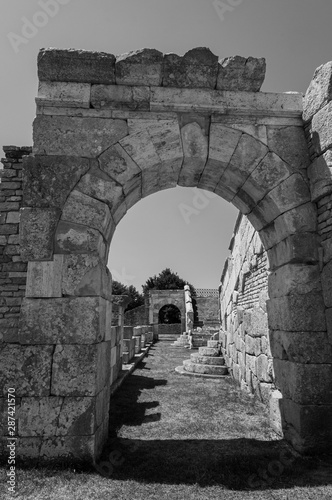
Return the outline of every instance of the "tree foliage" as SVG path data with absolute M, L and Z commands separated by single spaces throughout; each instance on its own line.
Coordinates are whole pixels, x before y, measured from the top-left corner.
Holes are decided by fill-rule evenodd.
M 133 309 L 139 306 L 144 304 L 144 296 L 138 292 L 136 288 L 133 285 L 127 286 L 118 281 L 114 280 L 112 284 L 112 291 L 113 295 L 127 295 L 131 300 L 125 310 L 126 311 Z

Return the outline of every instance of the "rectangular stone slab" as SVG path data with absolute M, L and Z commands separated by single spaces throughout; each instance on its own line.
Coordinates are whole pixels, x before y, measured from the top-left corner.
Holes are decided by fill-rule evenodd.
M 36 99 L 36 104 L 46 106 L 69 107 L 90 108 L 90 103 L 91 85 L 87 83 L 52 82 L 46 82 L 40 81 L 38 89 L 38 95 Z
M 98 297 L 66 297 L 64 298 L 34 299 L 25 298 L 22 303 L 19 333 L 19 339 L 21 344 L 91 344 L 102 341 L 105 336 L 106 314 L 106 301 Z

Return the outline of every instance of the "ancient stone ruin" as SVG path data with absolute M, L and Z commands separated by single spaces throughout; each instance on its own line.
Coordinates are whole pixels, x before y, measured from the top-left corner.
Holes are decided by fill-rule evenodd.
M 222 338 L 225 359 L 235 378 L 244 386 L 254 386 L 270 398 L 265 371 L 271 372 L 280 396 L 273 410 L 279 412 L 284 437 L 301 453 L 331 450 L 332 438 L 332 220 L 331 216 L 332 198 L 332 62 L 317 69 L 304 99 L 301 93 L 260 93 L 265 71 L 265 60 L 235 57 L 220 61 L 207 48 L 192 49 L 182 57 L 147 49 L 116 57 L 110 54 L 73 50 L 41 49 L 38 59 L 39 84 L 36 117 L 33 127 L 33 149 L 6 147 L 1 187 L 1 318 L 0 384 L 3 391 L 0 406 L 3 415 L 8 387 L 15 387 L 17 399 L 17 456 L 42 459 L 72 457 L 90 460 L 98 458 L 108 433 L 109 393 L 121 361 L 121 334 L 112 329 L 111 277 L 106 266 L 110 244 L 116 227 L 126 212 L 145 196 L 177 185 L 210 190 L 236 206 L 252 225 L 263 246 L 255 251 L 247 266 L 259 267 L 265 258 L 268 262 L 267 337 L 265 328 L 258 343 L 253 332 L 260 322 L 253 308 L 246 308 L 241 294 L 246 285 L 247 268 L 243 260 L 228 262 L 221 303 L 226 338 Z M 6 444 L 6 432 L 3 428 L 2 452 Z M 269 335 L 271 353 L 266 344 Z

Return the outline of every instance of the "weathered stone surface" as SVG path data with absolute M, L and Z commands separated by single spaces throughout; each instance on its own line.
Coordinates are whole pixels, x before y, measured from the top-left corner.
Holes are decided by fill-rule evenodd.
M 267 127 L 268 147 L 269 145 L 270 150 L 279 155 L 281 159 L 285 161 L 292 171 L 295 172 L 301 169 L 307 169 L 310 164 L 309 150 L 303 127 L 289 126 L 287 127 Z
M 178 182 L 179 185 L 196 187 L 202 174 L 204 168 L 207 160 L 208 150 L 208 138 L 198 123 L 194 122 L 195 123 L 189 123 L 181 129 L 181 135 L 184 155 L 184 159 Z
M 270 269 L 272 270 L 288 263 L 311 264 L 317 264 L 318 260 L 318 238 L 316 234 L 310 233 L 297 233 L 286 238 L 272 248 L 268 250 L 268 254 Z
M 246 333 L 252 337 L 260 337 L 267 334 L 268 328 L 267 320 L 267 316 L 265 312 L 258 309 L 259 308 L 255 308 L 246 312 L 245 310 L 243 322 L 244 328 Z
M 48 396 L 50 392 L 51 369 L 53 346 L 23 346 L 8 344 L 4 344 L 0 346 L 0 364 L 1 368 L 0 375 L 0 385 L 3 395 L 7 398 L 7 390 L 11 387 L 15 388 L 15 393 L 17 397 L 26 396 Z
M 302 93 L 284 94 L 255 92 L 257 93 L 225 91 L 218 90 L 159 87 L 151 87 L 151 97 L 150 110 L 156 112 L 166 111 L 181 112 L 206 112 L 223 114 L 242 116 L 260 117 L 263 115 L 271 117 L 296 117 L 300 118 L 302 114 Z
M 146 86 L 108 85 L 93 85 L 91 91 L 91 103 L 94 109 L 103 109 L 107 108 L 112 109 L 131 110 L 135 111 L 140 110 L 150 110 L 150 88 Z
M 215 89 L 217 80 L 218 68 L 218 57 L 211 52 L 208 48 L 200 47 L 189 51 L 183 56 L 179 56 L 173 53 L 165 54 L 164 59 L 164 70 L 163 87 L 177 87 L 206 88 Z
M 223 357 L 207 356 L 199 354 L 193 353 L 195 354 L 191 354 L 191 362 L 196 363 L 208 365 L 220 365 L 220 366 L 225 364 L 225 361 Z
M 332 436 L 332 410 L 331 405 L 301 405 L 285 398 L 282 402 L 282 412 L 285 424 L 284 426 L 284 435 L 286 439 L 290 441 L 295 449 L 300 453 L 310 454 L 321 453 L 325 451 L 329 453 Z
M 76 186 L 76 190 L 81 192 L 93 198 L 101 201 L 107 203 L 111 211 L 112 212 L 116 211 L 124 200 L 124 196 L 122 186 L 112 179 L 100 169 L 94 166 L 88 173 L 84 175 Z
M 259 381 L 268 382 L 272 382 L 272 376 L 271 361 L 266 355 L 262 354 L 259 354 L 256 359 L 256 363 L 257 377 Z
M 73 222 L 97 229 L 102 235 L 107 236 L 110 227 L 113 223 L 111 217 L 110 210 L 106 204 L 91 197 L 75 189 L 71 193 L 68 198 L 63 209 L 61 220 L 68 222 Z
M 135 51 L 134 51 L 117 56 L 115 65 L 116 83 L 118 85 L 137 85 L 160 86 L 162 82 L 163 62 L 163 54 L 157 50 L 153 49 L 145 48 Z
M 24 261 L 35 260 L 51 260 L 53 255 L 53 241 L 54 235 L 61 212 L 59 209 L 55 208 L 42 209 L 36 208 L 22 208 L 20 214 L 20 244 L 21 256 Z
M 107 149 L 99 158 L 100 169 L 123 186 L 124 193 L 127 194 L 136 186 L 137 182 L 140 183 L 141 179 L 141 170 L 131 157 L 120 144 L 117 144 Z
M 264 196 L 279 184 L 282 180 L 287 179 L 290 175 L 289 167 L 274 153 L 268 153 L 253 171 L 244 184 L 243 189 L 256 203 L 264 198 Z
M 258 355 L 262 353 L 261 338 L 259 337 L 254 337 L 250 335 L 246 334 L 245 337 L 245 352 L 251 355 L 259 356 Z
M 57 345 L 54 352 L 52 368 L 52 377 L 51 394 L 59 396 L 93 396 L 98 394 L 105 385 L 109 378 L 110 372 L 110 361 L 111 346 L 110 342 L 103 342 L 95 345 Z
M 85 435 L 90 435 L 94 433 L 96 427 L 95 414 L 95 398 L 91 397 L 71 398 L 73 397 L 52 397 L 34 398 L 31 397 L 22 399 L 18 415 L 18 423 L 20 436 L 48 436 Z
M 62 295 L 61 285 L 63 262 L 63 255 L 54 255 L 52 261 L 46 261 L 28 262 L 26 297 L 34 298 L 43 297 L 61 297 Z
M 105 336 L 106 314 L 106 304 L 104 299 L 97 297 L 68 297 L 64 298 L 36 299 L 25 298 L 22 303 L 19 332 L 19 340 L 21 344 L 91 344 L 102 341 Z
M 212 123 L 210 128 L 209 139 L 209 143 L 208 160 L 199 183 L 198 187 L 202 188 L 215 189 L 223 172 L 229 163 L 242 134 L 241 132 L 217 123 Z
M 311 293 L 304 295 L 296 295 L 294 294 L 279 298 L 269 299 L 267 304 L 269 327 L 274 330 L 295 331 L 295 332 L 308 331 L 326 331 L 325 308 L 322 295 L 318 293 Z
M 220 355 L 220 349 L 218 348 L 200 347 L 199 348 L 199 355 L 206 356 L 214 357 Z
M 311 128 L 312 142 L 314 150 L 318 154 L 324 153 L 328 148 L 331 148 L 332 144 L 332 101 L 319 111 L 315 115 L 312 120 Z
M 326 153 L 320 156 L 312 162 L 308 169 L 308 175 L 310 180 L 311 192 L 311 198 L 313 202 L 316 202 L 323 197 L 330 194 L 332 191 L 332 151 L 328 150 Z
M 332 307 L 332 299 L 331 295 L 332 283 L 332 261 L 325 265 L 322 271 L 321 277 L 322 281 L 323 294 L 324 300 L 326 307 Z
M 96 255 L 86 254 L 79 254 L 77 255 L 62 255 L 63 259 L 61 289 L 63 296 L 87 296 L 91 297 L 96 296 L 101 296 L 110 300 L 112 295 L 112 281 L 111 274 L 103 262 Z
M 257 208 L 260 213 L 264 214 L 265 219 L 268 223 L 271 222 L 281 214 L 310 201 L 311 197 L 309 187 L 307 183 L 300 174 L 294 174 L 284 180 L 269 192 L 263 200 L 257 204 Z
M 35 118 L 33 128 L 34 154 L 43 155 L 63 155 L 95 158 L 108 148 L 127 135 L 127 126 L 126 121 L 103 118 L 85 118 L 65 116 L 55 116 L 39 115 Z
M 304 121 L 308 121 L 322 108 L 330 101 L 332 100 L 332 61 L 320 66 L 316 69 L 311 82 L 303 100 L 303 117 Z
M 238 190 L 246 181 L 250 175 L 257 167 L 258 171 L 261 163 L 264 165 L 264 160 L 268 152 L 268 147 L 247 134 L 243 133 L 232 156 L 228 166 L 220 178 L 219 185 L 223 185 L 236 194 Z
M 189 360 L 185 360 L 183 363 L 185 370 L 189 372 L 201 374 L 216 375 L 224 375 L 228 374 L 228 369 L 226 366 L 220 365 L 202 364 L 198 363 L 198 364 L 193 363 Z
M 271 298 L 280 297 L 291 294 L 305 294 L 313 292 L 320 292 L 322 288 L 320 277 L 319 265 L 288 264 L 279 268 L 270 274 L 268 279 L 269 285 L 269 297 Z
M 48 49 L 41 49 L 38 55 L 38 74 L 39 80 L 44 81 L 77 82 L 82 82 L 111 84 L 115 84 L 115 56 L 111 54 L 81 50 L 67 49 L 56 49 L 50 48 Z
M 79 83 L 40 81 L 38 89 L 38 96 L 36 99 L 36 104 L 43 106 L 69 107 L 90 108 L 90 103 L 91 85 L 87 83 Z
M 276 384 L 281 390 L 284 397 L 292 400 L 296 403 L 313 405 L 328 404 L 331 402 L 332 392 L 332 388 L 330 383 L 332 374 L 332 364 L 301 364 L 283 360 L 274 359 L 275 368 Z
M 101 233 L 94 229 L 70 222 L 60 221 L 55 235 L 55 253 L 62 254 L 70 254 L 81 253 L 86 254 L 91 253 L 99 255 L 102 258 L 104 258 L 106 249 Z
M 219 61 L 219 66 L 217 84 L 216 88 L 220 90 L 235 91 L 258 92 L 264 82 L 266 69 L 266 62 L 264 58 L 255 58 L 251 57 L 247 58 L 239 56 L 231 56 L 223 59 Z
M 88 159 L 66 156 L 33 156 L 31 155 L 23 158 L 23 202 L 25 207 L 56 208 L 62 208 L 69 194 L 82 176 L 89 170 L 91 163 Z
M 270 424 L 273 430 L 278 434 L 283 435 L 282 420 L 281 413 L 282 397 L 282 393 L 277 390 L 272 390 L 269 405 L 269 418 Z
M 274 358 L 300 363 L 314 363 L 318 364 L 325 363 L 330 363 L 332 351 L 332 346 L 328 339 L 327 332 L 294 332 L 276 331 L 270 330 L 270 336 L 271 350 Z
M 275 219 L 272 224 L 263 229 L 259 234 L 266 250 L 272 247 L 290 235 L 298 233 L 316 232 L 317 226 L 317 214 L 315 208 L 312 203 L 307 203 L 286 212 Z

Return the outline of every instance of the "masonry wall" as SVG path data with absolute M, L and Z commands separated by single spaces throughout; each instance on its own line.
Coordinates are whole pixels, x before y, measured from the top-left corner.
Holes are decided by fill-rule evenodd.
M 230 246 L 230 256 L 225 264 L 221 280 L 220 306 L 221 310 L 223 351 L 227 365 L 234 379 L 240 384 L 242 389 L 257 395 L 262 401 L 268 403 L 273 382 L 273 368 L 269 342 L 266 303 L 268 296 L 268 267 L 267 256 L 258 234 L 245 216 L 240 215 L 237 220 Z
M 31 148 L 27 147 L 21 147 L 9 146 L 3 148 L 6 156 L 1 160 L 2 166 L 0 172 L 1 183 L 0 184 L 0 328 L 0 342 L 16 342 L 18 333 L 18 324 L 21 307 L 22 299 L 25 294 L 27 270 L 27 263 L 22 261 L 20 256 L 19 237 L 19 225 L 20 209 L 22 205 L 23 192 L 22 187 L 22 157 L 31 153 Z
M 206 289 L 196 289 L 196 296 L 195 298 L 197 310 L 198 322 L 203 324 L 207 326 L 210 324 L 217 324 L 220 322 L 219 309 L 219 295 L 218 290 Z
M 132 326 L 143 325 L 148 324 L 148 310 L 145 304 L 142 305 L 135 308 L 125 312 L 124 317 L 124 324 L 127 326 Z

